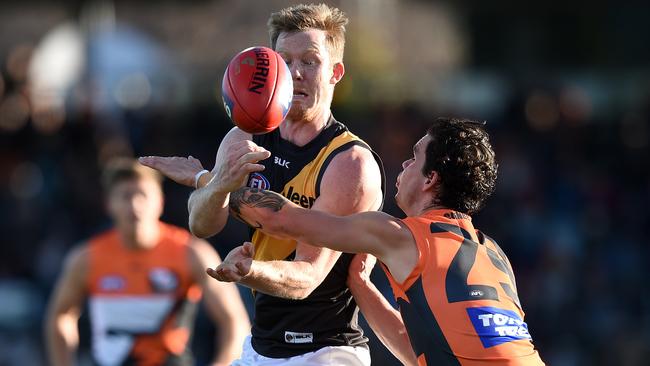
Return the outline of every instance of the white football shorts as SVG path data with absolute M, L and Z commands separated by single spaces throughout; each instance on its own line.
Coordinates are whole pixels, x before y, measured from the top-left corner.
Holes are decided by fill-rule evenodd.
M 240 359 L 234 361 L 230 366 L 277 366 L 275 365 L 292 366 L 370 366 L 371 362 L 370 353 L 368 349 L 364 347 L 342 346 L 330 346 L 322 348 L 316 351 L 288 358 L 271 358 L 258 354 L 253 348 L 251 344 L 251 336 L 249 335 L 244 341 L 242 354 Z

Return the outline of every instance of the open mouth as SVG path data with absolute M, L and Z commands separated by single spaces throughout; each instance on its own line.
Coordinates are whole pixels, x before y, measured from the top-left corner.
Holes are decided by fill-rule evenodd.
M 308 94 L 303 91 L 299 90 L 294 90 L 293 95 L 294 98 L 298 97 L 299 98 L 304 98 L 308 96 Z

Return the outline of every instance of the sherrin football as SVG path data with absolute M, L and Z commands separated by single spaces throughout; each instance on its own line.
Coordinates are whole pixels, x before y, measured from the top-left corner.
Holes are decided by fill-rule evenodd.
M 222 98 L 226 112 L 235 125 L 244 131 L 253 134 L 262 134 L 267 133 L 277 128 L 284 119 L 290 108 L 293 95 L 293 86 L 290 72 L 282 57 L 270 48 L 258 46 L 245 49 L 236 55 L 229 63 L 224 74 L 222 85 Z

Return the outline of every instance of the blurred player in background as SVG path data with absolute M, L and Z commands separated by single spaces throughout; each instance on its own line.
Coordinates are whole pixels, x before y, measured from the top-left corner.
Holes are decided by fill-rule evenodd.
M 307 208 L 339 215 L 379 209 L 383 199 L 383 172 L 380 161 L 368 146 L 334 118 L 330 109 L 335 86 L 344 75 L 343 57 L 347 17 L 338 9 L 322 5 L 297 5 L 272 14 L 268 22 L 272 48 L 282 56 L 291 71 L 294 91 L 291 108 L 279 128 L 267 134 L 254 136 L 234 127 L 224 138 L 217 152 L 215 165 L 211 172 L 205 171 L 198 159 L 176 157 L 145 157 L 140 161 L 180 183 L 197 188 L 189 198 L 190 228 L 198 237 L 208 237 L 221 231 L 227 221 L 229 193 L 245 185 L 274 190 Z M 330 365 L 367 365 L 371 363 L 366 339 L 357 322 L 358 304 L 378 336 L 403 363 L 415 362 L 401 318 L 368 279 L 375 259 L 365 255 L 357 257 L 291 240 L 278 240 L 256 230 L 252 238 L 255 248 L 255 257 L 243 246 L 233 249 L 223 261 L 231 266 L 238 262 L 242 268 L 219 273 L 209 270 L 212 276 L 223 281 L 236 281 L 255 290 L 255 313 L 251 339 L 245 343 L 241 359 L 234 364 L 293 365 L 313 364 Z
M 92 330 L 92 354 L 95 362 L 100 365 L 193 365 L 189 344 L 197 305 L 203 296 L 209 315 L 214 319 L 219 333 L 213 365 L 228 365 L 241 351 L 241 345 L 250 329 L 250 322 L 235 285 L 212 281 L 205 273 L 205 267 L 220 262 L 220 257 L 206 241 L 194 237 L 186 230 L 159 221 L 163 208 L 162 178 L 156 171 L 143 166 L 132 159 L 120 159 L 109 163 L 103 174 L 107 209 L 115 227 L 93 238 L 68 254 L 63 274 L 58 281 L 50 301 L 46 322 L 46 340 L 50 364 L 56 366 L 73 366 L 79 339 L 77 323 L 85 301 L 89 302 L 90 319 Z
M 383 263 L 420 365 L 544 365 L 533 346 L 518 296 L 513 272 L 507 257 L 495 241 L 474 228 L 470 215 L 478 211 L 494 190 L 497 173 L 497 165 L 487 134 L 477 121 L 439 118 L 413 147 L 413 157 L 403 163 L 403 169 L 397 179 L 396 202 L 408 217 L 401 220 L 381 212 L 369 212 L 343 217 L 301 208 L 277 193 L 250 188 L 244 188 L 231 194 L 230 205 L 235 214 L 257 230 L 276 236 L 286 237 L 346 252 L 364 252 L 373 254 Z M 224 263 L 217 269 L 217 273 L 231 270 L 229 264 Z M 254 250 L 250 244 L 245 244 L 249 251 Z

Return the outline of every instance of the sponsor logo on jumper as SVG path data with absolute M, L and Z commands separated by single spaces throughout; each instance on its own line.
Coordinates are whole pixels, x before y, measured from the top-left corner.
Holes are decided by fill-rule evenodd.
M 255 172 L 250 175 L 248 184 L 247 185 L 248 187 L 262 190 L 266 190 L 270 189 L 270 184 L 267 178 L 261 174 L 256 172 Z
M 282 193 L 287 199 L 294 203 L 299 205 L 304 208 L 311 208 L 315 201 L 315 197 L 309 197 L 294 191 L 294 187 L 290 186 L 288 191 L 286 194 Z
M 285 342 L 288 343 L 313 343 L 313 334 L 311 333 L 301 333 L 295 332 L 285 331 Z
M 483 291 L 479 290 L 471 290 L 469 294 L 472 297 L 476 297 L 480 298 L 483 297 L 484 293 Z
M 468 308 L 467 312 L 474 327 L 484 347 L 487 348 L 499 345 L 508 342 L 524 339 L 531 339 L 527 325 L 518 314 L 512 311 L 493 307 L 477 307 L 473 308 Z
M 275 158 L 274 156 L 274 164 L 284 167 L 288 169 L 289 169 L 289 166 L 290 162 L 286 160 L 276 156 Z
M 268 75 L 270 62 L 268 53 L 262 49 L 257 48 L 253 50 L 255 54 L 256 58 L 255 65 L 256 68 L 248 87 L 249 91 L 257 94 L 261 94 L 260 89 L 263 89 L 267 81 L 267 77 Z
M 179 281 L 177 275 L 169 269 L 161 267 L 157 267 L 152 269 L 149 273 L 149 280 L 152 287 L 156 292 L 170 292 L 175 291 L 179 284 Z
M 446 218 L 459 220 L 466 219 L 471 219 L 471 217 L 465 214 L 459 212 L 454 211 L 443 213 Z
M 124 289 L 126 285 L 126 281 L 122 276 L 118 275 L 107 275 L 99 278 L 99 288 L 104 291 L 119 291 Z

